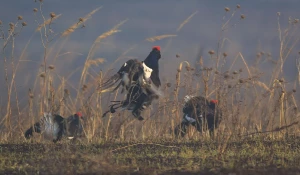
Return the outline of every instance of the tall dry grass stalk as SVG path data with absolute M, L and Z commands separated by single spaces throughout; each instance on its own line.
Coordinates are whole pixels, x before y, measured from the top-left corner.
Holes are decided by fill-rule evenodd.
M 289 26 L 288 32 L 282 32 L 279 24 L 280 55 L 278 60 L 269 59 L 266 64 L 276 64 L 271 77 L 266 82 L 260 79 L 262 74 L 258 73 L 262 61 L 258 60 L 253 66 L 247 57 L 240 52 L 235 55 L 228 55 L 224 49 L 226 45 L 232 43 L 229 38 L 225 38 L 225 30 L 229 30 L 233 26 L 232 19 L 238 13 L 237 9 L 230 14 L 230 9 L 226 9 L 216 50 L 211 50 L 208 58 L 204 54 L 199 58 L 199 62 L 196 66 L 196 71 L 192 70 L 191 62 L 181 60 L 174 77 L 169 77 L 161 83 L 165 96 L 159 99 L 157 103 L 153 104 L 152 108 L 143 112 L 143 116 L 147 116 L 143 123 L 133 118 L 130 112 L 123 112 L 118 115 L 110 115 L 106 120 L 102 120 L 103 107 L 109 103 L 110 95 L 115 100 L 119 97 L 118 92 L 111 94 L 106 90 L 96 88 L 110 72 L 116 62 L 126 58 L 128 53 L 138 45 L 131 46 L 109 65 L 106 72 L 97 72 L 95 67 L 100 67 L 106 60 L 102 58 L 93 58 L 100 43 L 106 38 L 119 32 L 119 29 L 127 20 L 121 22 L 108 31 L 98 36 L 93 43 L 86 58 L 84 66 L 74 69 L 65 75 L 55 69 L 57 59 L 72 54 L 79 54 L 81 53 L 69 52 L 61 53 L 67 43 L 67 38 L 102 7 L 99 7 L 82 18 L 60 34 L 61 38 L 51 45 L 48 44 L 54 40 L 57 34 L 51 32 L 52 21 L 59 19 L 60 15 L 55 15 L 39 24 L 36 31 L 40 32 L 42 43 L 44 47 L 43 64 L 39 69 L 38 74 L 28 93 L 28 104 L 25 109 L 20 109 L 18 90 L 15 81 L 20 61 L 25 61 L 25 54 L 32 37 L 26 44 L 16 64 L 16 53 L 6 50 L 7 46 L 16 42 L 12 34 L 7 36 L 2 49 L 7 91 L 9 97 L 6 107 L 5 116 L 1 121 L 6 123 L 8 136 L 15 128 L 19 128 L 20 132 L 36 122 L 44 111 L 59 113 L 64 116 L 72 114 L 76 111 L 82 111 L 87 119 L 84 129 L 88 142 L 141 140 L 143 141 L 169 139 L 174 140 L 174 128 L 181 122 L 182 110 L 182 97 L 188 94 L 205 96 L 209 99 L 215 98 L 219 100 L 220 107 L 224 113 L 222 124 L 216 131 L 212 137 L 206 133 L 199 133 L 195 128 L 190 127 L 186 138 L 205 141 L 213 139 L 218 142 L 218 153 L 221 157 L 226 150 L 229 140 L 248 138 L 249 133 L 259 133 L 264 138 L 283 138 L 286 134 L 295 135 L 299 132 L 299 126 L 293 125 L 293 128 L 286 128 L 296 121 L 299 113 L 296 109 L 300 105 L 296 95 L 297 81 L 300 85 L 300 60 L 297 59 L 296 64 L 299 75 L 294 85 L 295 92 L 290 90 L 287 83 L 283 77 L 283 65 L 291 55 L 291 49 L 295 49 L 295 43 L 298 43 L 298 38 L 294 37 L 298 32 L 298 27 Z M 168 39 L 169 44 L 183 28 L 198 12 L 193 13 L 178 26 L 174 35 L 162 35 L 146 38 L 146 41 L 153 42 Z M 71 82 L 71 77 L 80 70 L 82 70 L 78 87 Z M 209 59 L 214 63 L 209 66 L 204 64 L 205 59 Z M 15 104 L 18 116 L 11 115 Z M 279 130 L 281 133 L 271 132 L 263 132 Z M 24 112 L 28 115 L 21 119 Z M 240 60 L 243 65 L 237 65 Z M 13 98 L 17 101 L 13 105 Z M 228 64 L 229 68 L 224 70 Z M 27 117 L 31 119 L 26 122 Z M 51 60 L 53 65 L 49 65 Z M 208 127 L 203 124 L 203 128 Z
M 176 30 L 176 32 L 179 32 L 183 27 L 185 25 L 199 12 L 197 11 L 196 11 L 192 14 L 186 19 L 182 22 Z
M 174 37 L 178 36 L 177 35 L 173 35 L 168 34 L 164 35 L 155 36 L 151 37 L 145 39 L 148 40 L 146 41 L 153 42 L 167 38 Z
M 89 60 L 93 57 L 95 49 L 96 49 L 96 47 L 100 42 L 102 40 L 118 32 L 120 32 L 121 31 L 117 29 L 126 22 L 127 22 L 127 18 L 126 20 L 122 21 L 118 24 L 108 31 L 104 33 L 97 37 L 89 51 L 88 56 L 87 54 L 86 62 L 81 75 L 80 82 L 84 83 L 85 81 L 85 76 L 86 72 L 89 67 L 89 65 L 87 64 Z
M 67 36 L 74 32 L 77 28 L 79 28 L 81 24 L 85 23 L 87 20 L 91 18 L 93 14 L 94 14 L 99 10 L 103 7 L 102 6 L 100 7 L 99 7 L 89 13 L 84 17 L 83 18 L 79 18 L 78 22 L 77 22 L 72 25 L 61 34 L 62 38 L 63 37 Z
M 46 20 L 41 24 L 37 27 L 35 31 L 38 32 L 40 32 L 42 28 L 47 26 L 48 25 L 52 23 L 62 15 L 63 14 L 60 14 L 56 15 L 56 16 L 52 18 L 53 17 L 46 19 L 48 20 Z

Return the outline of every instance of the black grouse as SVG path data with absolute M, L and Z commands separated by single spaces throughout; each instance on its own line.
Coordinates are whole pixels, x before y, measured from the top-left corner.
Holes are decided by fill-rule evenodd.
M 112 104 L 109 110 L 103 114 L 103 118 L 108 112 L 114 113 L 116 109 L 122 107 L 123 110 L 131 110 L 133 115 L 139 120 L 143 120 L 141 113 L 143 110 L 150 106 L 153 100 L 158 98 L 161 94 L 159 90 L 161 84 L 159 76 L 159 64 L 158 62 L 161 57 L 160 48 L 159 46 L 153 46 L 152 50 L 145 60 L 141 62 L 135 59 L 132 59 L 126 62 L 120 69 L 117 74 L 116 74 L 105 83 L 104 83 L 108 88 L 114 85 L 117 81 L 122 80 L 115 89 L 122 85 L 127 91 L 126 98 L 124 101 L 113 101 L 117 104 Z
M 155 88 L 160 88 L 161 84 L 159 76 L 159 60 L 161 57 L 160 46 L 154 46 L 149 54 L 144 61 L 140 61 L 136 59 L 131 59 L 124 63 L 117 73 L 110 77 L 107 81 L 99 86 L 103 89 L 107 89 L 112 87 L 113 86 L 118 82 L 120 83 L 112 90 L 114 91 L 120 87 L 121 85 L 122 87 L 122 91 L 120 92 L 124 92 L 124 88 L 127 92 L 128 91 L 132 83 L 137 81 L 141 81 L 140 84 L 151 83 L 155 84 Z
M 195 127 L 201 133 L 203 129 L 204 130 L 208 129 L 210 133 L 216 128 L 219 126 L 221 119 L 221 112 L 217 105 L 218 101 L 217 100 L 213 100 L 209 101 L 204 97 L 200 96 L 191 96 L 187 95 L 186 97 L 185 95 L 185 103 L 183 109 L 183 117 L 182 121 L 175 129 L 175 136 L 179 136 L 184 137 L 186 133 L 187 128 L 190 124 Z
M 83 129 L 81 120 L 83 119 L 81 112 L 77 112 L 76 114 L 72 115 L 67 118 L 65 118 L 57 114 L 45 113 L 44 114 L 44 115 L 41 119 L 28 129 L 26 131 L 24 135 L 26 139 L 30 139 L 33 135 L 34 132 L 38 133 L 43 134 L 44 138 L 50 140 L 51 140 L 55 143 L 61 140 L 63 136 L 67 136 L 70 139 L 72 139 L 83 136 Z

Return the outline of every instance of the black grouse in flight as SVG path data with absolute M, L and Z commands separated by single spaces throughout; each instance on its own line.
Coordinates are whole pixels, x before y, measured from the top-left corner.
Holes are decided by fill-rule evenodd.
M 157 89 L 158 88 L 162 85 L 161 84 L 159 76 L 159 60 L 161 57 L 160 46 L 154 46 L 149 54 L 144 61 L 140 61 L 136 59 L 131 59 L 124 63 L 117 73 L 110 77 L 107 81 L 100 85 L 101 89 L 106 89 L 110 88 L 118 82 L 120 83 L 112 90 L 114 91 L 120 87 L 121 85 L 122 87 L 122 93 L 124 90 L 128 91 L 132 83 L 138 81 L 143 81 L 138 83 L 142 84 L 149 83 L 153 83 Z
M 123 87 L 122 91 L 123 93 L 123 89 L 127 89 L 126 98 L 124 101 L 113 101 L 117 103 L 112 105 L 111 105 L 109 110 L 103 114 L 103 118 L 108 112 L 114 113 L 116 109 L 121 107 L 124 109 L 131 110 L 133 115 L 139 120 L 143 120 L 143 117 L 140 115 L 143 110 L 150 106 L 153 100 L 158 98 L 162 94 L 159 90 L 161 83 L 159 76 L 159 59 L 161 58 L 160 47 L 158 46 L 154 46 L 149 54 L 144 61 L 140 62 L 139 60 L 135 59 L 128 60 L 119 70 L 116 74 L 103 84 L 103 87 L 109 88 L 113 86 L 117 81 L 121 80 L 114 90 L 115 90 L 121 86 Z

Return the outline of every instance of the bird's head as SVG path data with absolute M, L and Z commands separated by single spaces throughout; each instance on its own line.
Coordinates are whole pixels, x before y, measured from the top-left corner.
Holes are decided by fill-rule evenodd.
M 84 120 L 84 118 L 81 112 L 79 111 L 75 113 L 75 117 L 79 117 L 77 118 L 82 119 Z
M 153 69 L 157 68 L 154 66 L 158 65 L 158 61 L 161 57 L 161 53 L 160 50 L 161 50 L 160 46 L 154 46 L 153 45 L 152 50 L 144 61 L 145 64 L 152 69 Z
M 210 101 L 210 105 L 212 109 L 213 107 L 213 110 L 218 103 L 218 100 L 214 100 L 214 99 Z

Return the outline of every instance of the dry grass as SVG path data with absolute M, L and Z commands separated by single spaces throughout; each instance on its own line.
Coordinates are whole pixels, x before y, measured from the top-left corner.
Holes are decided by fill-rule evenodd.
M 144 121 L 140 122 L 133 118 L 128 111 L 112 114 L 106 118 L 101 118 L 102 114 L 106 109 L 110 100 L 116 100 L 124 97 L 117 92 L 111 95 L 107 89 L 101 89 L 97 88 L 106 76 L 112 74 L 111 70 L 117 61 L 127 58 L 126 54 L 136 46 L 131 47 L 109 65 L 103 65 L 107 61 L 103 58 L 94 58 L 95 52 L 105 38 L 122 31 L 118 29 L 128 21 L 122 21 L 95 39 L 86 57 L 85 64 L 66 75 L 60 73 L 57 69 L 56 59 L 69 53 L 60 53 L 66 41 L 62 42 L 58 50 L 48 44 L 52 41 L 56 42 L 61 41 L 54 36 L 61 33 L 52 33 L 51 26 L 54 19 L 58 23 L 60 14 L 43 21 L 37 28 L 41 35 L 41 41 L 44 47 L 43 65 L 39 69 L 34 84 L 28 88 L 28 104 L 23 110 L 19 106 L 18 89 L 15 84 L 15 78 L 18 68 L 18 63 L 25 60 L 25 54 L 30 41 L 26 45 L 15 66 L 14 39 L 23 33 L 18 28 L 26 26 L 11 25 L 7 37 L 2 39 L 3 43 L 2 53 L 4 62 L 4 74 L 6 78 L 7 98 L 4 111 L 5 115 L 1 120 L 1 143 L 18 143 L 11 148 L 17 148 L 20 144 L 22 149 L 30 151 L 18 156 L 15 151 L 0 163 L 0 171 L 8 173 L 32 173 L 49 171 L 53 166 L 46 167 L 50 158 L 40 162 L 40 167 L 36 168 L 32 165 L 43 159 L 45 155 L 39 154 L 34 161 L 34 151 L 42 149 L 49 150 L 46 154 L 61 163 L 66 162 L 66 167 L 79 166 L 77 171 L 64 169 L 60 172 L 54 171 L 50 173 L 94 173 L 98 171 L 104 171 L 99 165 L 113 171 L 112 164 L 117 164 L 121 166 L 120 171 L 127 171 L 132 172 L 141 167 L 153 168 L 165 173 L 171 172 L 177 168 L 191 167 L 189 171 L 208 169 L 214 171 L 213 165 L 218 165 L 218 172 L 222 169 L 247 168 L 262 168 L 277 166 L 294 168 L 298 160 L 299 148 L 296 146 L 290 149 L 293 138 L 299 138 L 299 100 L 296 96 L 299 90 L 300 78 L 300 61 L 296 62 L 299 76 L 295 81 L 294 85 L 291 89 L 289 82 L 285 81 L 282 69 L 287 59 L 293 57 L 292 50 L 300 39 L 293 36 L 297 33 L 297 25 L 288 29 L 290 32 L 281 33 L 281 27 L 278 23 L 279 32 L 280 54 L 278 61 L 270 56 L 269 60 L 275 60 L 271 64 L 276 64 L 271 72 L 265 72 L 261 70 L 259 61 L 253 65 L 248 63 L 241 51 L 235 55 L 227 55 L 224 47 L 226 38 L 224 31 L 232 27 L 231 20 L 239 12 L 240 6 L 231 12 L 226 7 L 217 48 L 199 57 L 199 64 L 193 65 L 187 61 L 183 61 L 175 68 L 177 72 L 172 79 L 162 83 L 163 97 L 153 104 L 153 107 L 143 112 Z M 35 137 L 33 142 L 43 143 L 37 147 L 27 143 L 23 136 L 23 132 L 40 117 L 42 112 L 53 112 L 66 116 L 81 110 L 87 119 L 84 129 L 87 138 L 78 145 L 74 146 L 64 142 L 58 146 L 47 144 L 39 136 Z M 189 127 L 187 136 L 182 139 L 176 139 L 172 131 L 176 125 L 180 123 L 182 115 L 183 98 L 186 94 L 202 95 L 210 99 L 217 99 L 224 115 L 221 125 L 215 132 L 213 137 L 206 133 L 198 133 L 194 128 Z M 70 36 L 82 24 L 98 11 L 101 7 L 94 10 L 62 32 L 60 36 Z M 109 153 L 110 161 L 103 158 L 108 154 L 96 146 L 110 143 L 114 148 L 120 143 L 124 144 L 120 148 L 106 149 L 115 153 Z M 146 41 L 153 42 L 165 39 L 173 39 L 178 35 L 161 35 L 147 38 Z M 198 13 L 196 11 L 180 24 L 175 32 L 179 32 Z M 70 77 L 81 69 L 79 83 L 75 84 L 70 81 Z M 109 69 L 105 72 L 97 72 L 93 68 L 103 66 Z M 203 59 L 211 59 L 213 66 L 204 65 Z M 140 142 L 136 145 L 149 144 L 141 146 L 128 146 L 127 142 Z M 271 75 L 269 79 L 262 81 L 263 73 Z M 66 153 L 75 153 L 74 149 L 80 151 L 75 154 L 64 157 Z M 8 155 L 8 148 L 4 146 L 4 155 Z M 66 149 L 56 153 L 57 147 Z M 77 162 L 78 158 L 90 163 Z M 243 66 L 238 66 L 237 61 L 242 61 Z M 0 27 L 0 33 L 7 31 Z M 50 53 L 56 55 L 51 60 Z M 30 158 L 30 163 L 22 161 Z M 238 162 L 248 162 L 243 166 Z M 252 143 L 242 142 L 249 139 Z M 150 152 L 153 148 L 158 152 Z M 262 167 L 263 161 L 268 162 Z M 8 44 L 10 50 L 5 50 Z M 255 157 L 251 154 L 254 149 Z M 89 165 L 91 169 L 84 168 Z M 226 71 L 225 64 L 229 67 Z M 22 160 L 18 165 L 17 160 Z M 265 140 L 271 142 L 266 144 Z M 85 151 L 89 153 L 84 156 Z M 149 161 L 140 161 L 144 159 Z
M 147 41 L 152 42 L 160 40 L 167 38 L 174 37 L 178 36 L 177 35 L 173 35 L 168 34 L 164 35 L 155 36 L 147 38 L 146 39 Z
M 92 11 L 84 17 L 83 18 L 79 18 L 78 22 L 73 24 L 74 25 L 72 25 L 61 34 L 62 37 L 64 37 L 69 35 L 75 31 L 80 25 L 85 23 L 86 21 L 92 17 L 92 15 L 102 8 L 103 7 L 100 7 Z

